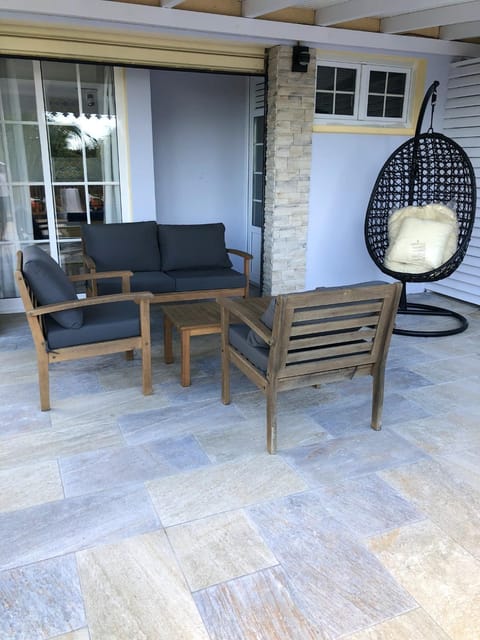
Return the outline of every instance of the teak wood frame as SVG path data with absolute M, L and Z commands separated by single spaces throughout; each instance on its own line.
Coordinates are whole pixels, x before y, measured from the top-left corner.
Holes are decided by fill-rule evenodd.
M 251 298 L 247 300 L 220 299 L 222 332 L 222 403 L 230 404 L 230 363 L 236 365 L 266 396 L 267 448 L 270 453 L 275 453 L 277 446 L 277 392 L 366 375 L 373 377 L 371 428 L 380 430 L 383 405 L 385 365 L 401 291 L 401 283 L 345 288 L 327 289 L 277 296 L 272 330 L 259 319 L 269 302 L 268 298 Z M 229 343 L 229 326 L 231 322 L 246 324 L 269 345 L 268 367 L 265 374 Z
M 148 292 L 129 293 L 130 271 L 116 271 L 91 274 L 81 274 L 69 277 L 72 282 L 114 277 L 121 277 L 123 293 L 97 297 L 91 297 L 67 302 L 38 306 L 23 275 L 23 253 L 18 250 L 15 277 L 23 304 L 36 349 L 41 411 L 46 411 L 50 409 L 49 365 L 53 363 L 121 352 L 125 352 L 127 359 L 132 359 L 134 349 L 141 351 L 142 363 L 142 389 L 144 395 L 150 395 L 152 391 L 150 322 L 150 301 L 153 296 Z M 42 320 L 43 316 L 62 310 L 80 308 L 124 301 L 133 301 L 139 304 L 140 332 L 138 336 L 60 348 L 49 351 Z

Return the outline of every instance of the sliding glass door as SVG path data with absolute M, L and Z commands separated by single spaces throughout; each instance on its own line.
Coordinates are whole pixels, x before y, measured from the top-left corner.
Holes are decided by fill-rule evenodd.
M 13 59 L 0 59 L 0 312 L 2 301 L 17 297 L 13 275 L 16 251 L 26 245 L 36 243 L 47 251 L 70 273 L 77 273 L 81 267 L 80 224 L 98 224 L 120 221 L 122 217 L 118 161 L 117 132 L 113 68 L 108 66 Z

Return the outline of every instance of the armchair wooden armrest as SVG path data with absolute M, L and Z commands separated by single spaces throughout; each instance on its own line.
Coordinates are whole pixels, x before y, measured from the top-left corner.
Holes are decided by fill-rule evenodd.
M 270 296 L 261 298 L 236 299 L 230 298 L 223 298 L 216 300 L 222 309 L 222 314 L 226 314 L 226 323 L 230 325 L 230 314 L 236 317 L 235 319 L 245 324 L 267 343 L 271 345 L 272 339 L 272 331 L 259 319 L 268 306 L 271 300 Z
M 245 297 L 248 297 L 249 293 L 250 268 L 250 264 L 253 257 L 253 255 L 249 253 L 242 250 L 237 249 L 227 248 L 226 252 L 241 257 L 243 260 L 243 272 L 245 276 L 246 280 L 245 291 Z
M 40 316 L 53 313 L 64 310 L 80 308 L 102 304 L 128 301 L 132 301 L 138 304 L 145 302 L 149 303 L 153 296 L 152 292 L 135 292 L 133 293 L 124 293 L 93 297 L 51 304 L 33 308 L 26 311 L 27 316 Z

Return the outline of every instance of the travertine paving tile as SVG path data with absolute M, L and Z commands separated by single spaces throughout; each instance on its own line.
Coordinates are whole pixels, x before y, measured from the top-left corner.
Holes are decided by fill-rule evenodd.
M 472 412 L 450 411 L 444 414 L 432 416 L 422 419 L 407 421 L 392 425 L 391 429 L 429 454 L 440 454 L 480 446 L 480 431 L 478 427 L 478 416 Z
M 478 491 L 480 491 L 480 447 L 467 448 L 469 449 L 436 456 L 437 461 L 451 474 L 458 479 L 470 485 Z
M 236 424 L 231 425 L 226 431 L 222 425 L 214 427 L 210 430 L 198 435 L 197 439 L 212 461 L 218 463 L 225 462 L 246 455 L 263 454 L 266 450 L 266 419 L 264 414 L 262 418 L 243 420 Z M 322 442 L 332 437 L 311 417 L 303 414 L 282 412 L 277 416 L 278 438 L 278 450 L 299 446 Z
M 439 627 L 423 609 L 418 608 L 397 617 L 374 626 L 363 631 L 346 636 L 343 640 L 450 640 L 449 636 Z
M 53 637 L 49 640 L 90 640 L 90 636 L 87 627 L 79 629 L 63 635 Z
M 160 525 L 145 489 L 141 487 L 93 494 L 49 503 L 10 513 L 0 514 L 0 569 L 11 568 L 79 550 L 97 544 L 105 543 L 157 529 Z
M 384 481 L 373 474 L 366 476 L 345 481 L 314 490 L 312 494 L 318 497 L 329 513 L 352 531 L 360 536 L 365 537 L 415 521 L 425 518 L 412 504 L 403 498 Z
M 123 541 L 119 543 L 87 550 L 77 554 L 79 572 L 84 595 L 86 612 L 91 640 L 113 639 L 118 640 L 210 640 L 164 533 L 159 531 Z
M 480 492 L 474 490 L 470 485 L 462 483 L 449 474 L 438 462 L 427 459 L 417 463 L 388 471 L 382 472 L 381 476 L 414 504 L 454 540 L 459 543 L 480 560 Z
M 339 482 L 351 478 L 375 472 L 382 469 L 417 460 L 425 456 L 424 452 L 410 444 L 389 430 L 374 431 L 368 427 L 360 435 L 353 435 L 331 439 L 319 444 L 293 448 L 279 453 L 288 462 L 305 478 L 311 487 Z
M 332 638 L 306 618 L 289 591 L 288 578 L 280 566 L 270 569 L 197 592 L 194 597 L 212 640 L 326 640 Z
M 117 427 L 113 425 L 102 424 L 100 417 L 93 423 L 84 425 L 80 428 L 64 426 L 60 420 L 55 427 L 40 430 L 30 433 L 25 433 L 8 437 L 0 434 L 0 469 L 5 469 L 43 460 L 55 459 L 60 456 L 112 446 L 123 445 L 124 441 Z
M 275 565 L 277 560 L 243 512 L 233 511 L 212 516 L 190 523 L 169 527 L 166 531 L 191 590 L 194 591 Z
M 442 383 L 460 379 L 468 378 L 472 376 L 478 376 L 478 356 L 471 354 L 447 358 L 437 361 L 433 367 L 431 361 L 424 363 L 411 365 L 412 369 L 419 374 L 428 378 L 433 382 L 438 383 Z
M 51 426 L 49 413 L 40 411 L 30 405 L 26 405 L 23 403 L 11 403 L 2 389 L 2 404 L 0 407 L 0 421 L 1 429 L 0 433 L 2 437 L 15 434 L 30 433 L 43 429 L 47 429 Z
M 243 417 L 233 405 L 226 406 L 216 399 L 179 405 L 173 405 L 163 408 L 138 412 L 128 411 L 118 419 L 118 424 L 125 439 L 130 444 L 141 444 L 149 441 L 191 433 L 196 435 L 212 428 L 212 425 L 234 426 L 243 420 Z
M 346 393 L 334 402 L 317 407 L 311 411 L 312 417 L 333 436 L 338 437 L 358 434 L 370 428 L 372 407 L 371 394 L 371 386 L 362 393 Z M 417 403 L 411 401 L 409 391 L 404 394 L 390 392 L 385 394 L 382 418 L 382 425 L 387 428 L 400 420 L 424 418 L 431 414 Z
M 302 491 L 306 488 L 306 484 L 280 457 L 266 454 L 218 465 L 155 480 L 147 483 L 154 505 L 164 526 L 169 526 L 219 513 L 223 511 L 241 508 L 261 501 Z
M 416 604 L 412 597 L 400 587 L 377 559 L 365 547 L 354 534 L 328 514 L 313 491 L 268 502 L 249 508 L 248 512 L 259 531 L 289 577 L 290 590 L 294 600 L 308 618 L 329 636 L 335 638 L 379 622 L 414 608 Z
M 461 407 L 465 410 L 472 410 L 474 411 L 478 409 L 478 393 L 480 386 L 480 377 L 471 376 L 467 379 L 453 381 L 421 388 L 417 389 L 411 389 L 409 392 L 410 399 L 418 403 L 426 410 L 430 412 L 434 415 L 439 415 L 453 411 L 451 407 Z
M 427 520 L 398 529 L 369 540 L 368 545 L 401 585 L 408 590 L 419 604 L 447 634 L 453 640 L 469 640 L 477 637 L 480 626 L 480 562 L 454 541 L 432 522 Z
M 0 572 L 0 637 L 6 640 L 41 640 L 85 626 L 85 618 L 81 591 L 73 555 L 44 561 L 26 567 Z
M 179 438 L 172 438 L 131 447 L 119 447 L 78 454 L 60 459 L 60 468 L 66 496 L 74 496 L 99 491 L 132 483 L 141 483 L 157 477 L 169 475 L 179 471 L 187 470 L 210 464 L 208 457 L 201 449 L 197 441 L 191 435 Z
M 64 495 L 57 462 L 53 461 L 45 461 L 34 464 L 4 470 L 0 470 L 0 512 L 10 511 L 28 508 L 34 505 L 62 499 Z

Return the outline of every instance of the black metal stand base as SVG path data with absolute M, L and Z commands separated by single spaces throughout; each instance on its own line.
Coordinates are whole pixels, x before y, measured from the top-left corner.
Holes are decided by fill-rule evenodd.
M 393 334 L 422 337 L 440 337 L 452 335 L 460 333 L 466 330 L 468 326 L 468 322 L 466 318 L 459 313 L 443 308 L 430 305 L 406 302 L 406 304 L 399 307 L 397 314 L 428 316 L 436 316 L 450 318 L 454 318 L 457 325 L 449 329 L 439 330 L 431 330 L 403 329 L 394 327 Z

